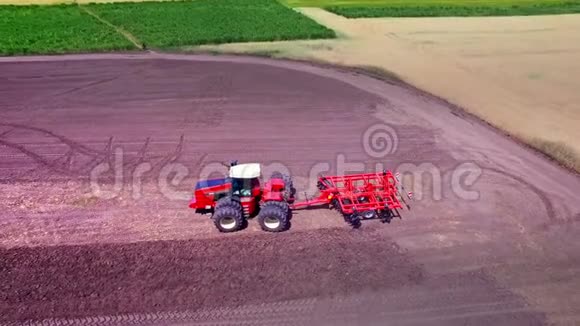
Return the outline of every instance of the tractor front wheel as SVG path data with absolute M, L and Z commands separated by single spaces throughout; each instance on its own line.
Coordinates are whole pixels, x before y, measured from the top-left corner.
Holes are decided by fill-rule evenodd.
M 242 206 L 240 202 L 239 203 L 239 198 L 234 197 L 230 196 L 226 196 L 219 199 L 216 203 L 216 204 L 215 208 L 216 210 L 222 207 L 229 206 L 241 211 L 242 210 Z
M 244 219 L 241 211 L 231 206 L 226 205 L 216 209 L 212 217 L 212 219 L 216 227 L 219 231 L 224 233 L 233 232 L 240 230 L 244 224 Z
M 281 232 L 287 230 L 289 227 L 289 209 L 286 203 L 274 202 L 266 202 L 261 208 L 258 217 L 258 221 L 262 229 L 263 230 L 269 232 Z

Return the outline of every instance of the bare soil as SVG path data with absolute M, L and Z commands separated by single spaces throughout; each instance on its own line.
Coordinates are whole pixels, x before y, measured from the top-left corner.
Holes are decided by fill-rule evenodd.
M 578 238 L 580 179 L 492 129 L 437 100 L 397 82 L 385 82 L 350 72 L 296 63 L 253 58 L 144 54 L 1 58 L 0 137 L 0 221 L 1 321 L 8 323 L 47 319 L 54 324 L 114 324 L 134 322 L 155 324 L 209 322 L 228 324 L 371 324 L 375 323 L 458 325 L 525 325 L 578 322 L 580 299 L 577 292 L 580 267 Z M 389 224 L 368 220 L 360 230 L 351 230 L 334 211 L 324 209 L 296 211 L 290 231 L 280 234 L 264 234 L 253 220 L 242 232 L 226 235 L 218 233 L 207 216 L 196 215 L 186 206 L 194 183 L 209 165 L 233 159 L 260 162 L 267 168 L 285 166 L 293 176 L 301 197 L 313 192 L 311 181 L 318 172 L 330 174 L 374 169 L 377 162 L 392 170 L 437 171 L 440 183 L 425 177 L 412 187 L 418 197 L 410 209 Z M 396 133 L 396 148 L 381 158 L 369 154 L 364 135 L 374 124 L 387 125 Z M 463 162 L 479 168 L 481 175 L 472 183 L 453 176 Z M 104 163 L 113 168 L 100 172 L 96 190 L 90 176 Z M 456 184 L 480 195 L 467 200 Z M 115 188 L 115 184 L 123 186 L 114 198 L 101 197 Z M 359 163 L 339 172 L 342 162 Z M 135 173 L 146 162 L 148 169 L 142 174 Z

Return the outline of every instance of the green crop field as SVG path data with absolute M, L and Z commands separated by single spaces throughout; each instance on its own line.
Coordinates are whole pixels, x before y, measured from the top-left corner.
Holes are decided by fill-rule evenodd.
M 136 39 L 150 47 L 159 48 L 169 48 L 187 45 L 208 44 L 249 41 L 264 41 L 298 39 L 326 38 L 335 37 L 334 32 L 274 0 L 197 0 L 195 1 L 120 3 L 82 5 L 34 6 L 0 6 L 0 55 L 85 52 L 137 49 L 122 33 L 128 32 Z M 99 17 L 103 22 L 89 14 L 83 9 L 88 9 Z
M 331 7 L 335 6 L 340 7 L 374 7 L 397 6 L 424 6 L 447 5 L 476 6 L 499 6 L 523 4 L 557 3 L 566 2 L 562 0 L 283 0 L 283 2 L 293 7 Z
M 580 11 L 580 2 L 566 2 L 558 3 L 554 2 L 542 3 L 537 3 L 486 5 L 412 5 L 377 7 L 342 7 L 336 6 L 326 8 L 332 12 L 350 18 L 375 17 L 444 17 L 457 16 L 461 17 L 474 16 L 513 16 L 536 15 L 576 13 Z
M 200 0 L 184 2 L 157 2 L 135 3 L 99 4 L 88 5 L 90 9 L 104 19 L 134 35 L 148 46 L 159 47 L 173 47 L 187 45 L 224 43 L 233 42 L 325 38 L 334 37 L 334 32 L 318 24 L 312 20 L 273 0 Z
M 96 51 L 123 50 L 131 48 L 134 46 L 115 31 L 99 22 L 95 19 L 81 12 L 77 6 L 0 6 L 0 55 L 34 54 L 43 53 L 51 54 L 58 53 Z
M 337 14 L 350 18 L 373 17 L 427 17 L 450 16 L 508 16 L 580 13 L 580 1 L 576 0 L 569 1 L 563 0 L 359 0 L 286 0 L 287 5 L 298 7 L 322 7 Z

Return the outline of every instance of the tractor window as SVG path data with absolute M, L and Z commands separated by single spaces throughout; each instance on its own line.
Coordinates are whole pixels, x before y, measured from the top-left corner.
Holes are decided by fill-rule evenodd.
M 252 179 L 243 179 L 233 178 L 232 181 L 232 194 L 238 196 L 246 197 L 251 196 L 252 183 Z

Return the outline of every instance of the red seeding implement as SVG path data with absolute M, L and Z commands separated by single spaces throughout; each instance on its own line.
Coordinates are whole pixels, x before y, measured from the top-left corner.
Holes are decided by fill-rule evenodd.
M 233 232 L 242 228 L 248 218 L 256 216 L 262 229 L 271 232 L 280 232 L 288 229 L 292 211 L 305 208 L 326 206 L 338 210 L 344 217 L 346 222 L 355 228 L 360 227 L 361 219 L 380 218 L 384 223 L 399 215 L 399 209 L 409 208 L 401 193 L 404 189 L 399 182 L 398 176 L 389 171 L 374 173 L 319 177 L 317 185 L 320 193 L 316 197 L 297 202 L 295 196 L 296 191 L 289 176 L 275 172 L 262 188 L 259 180 L 261 173 L 259 164 L 238 164 L 234 161 L 230 165 L 228 178 L 199 181 L 196 185 L 194 196 L 189 206 L 200 213 L 211 213 L 215 226 L 222 232 Z M 406 198 L 412 199 L 411 192 L 405 192 Z

